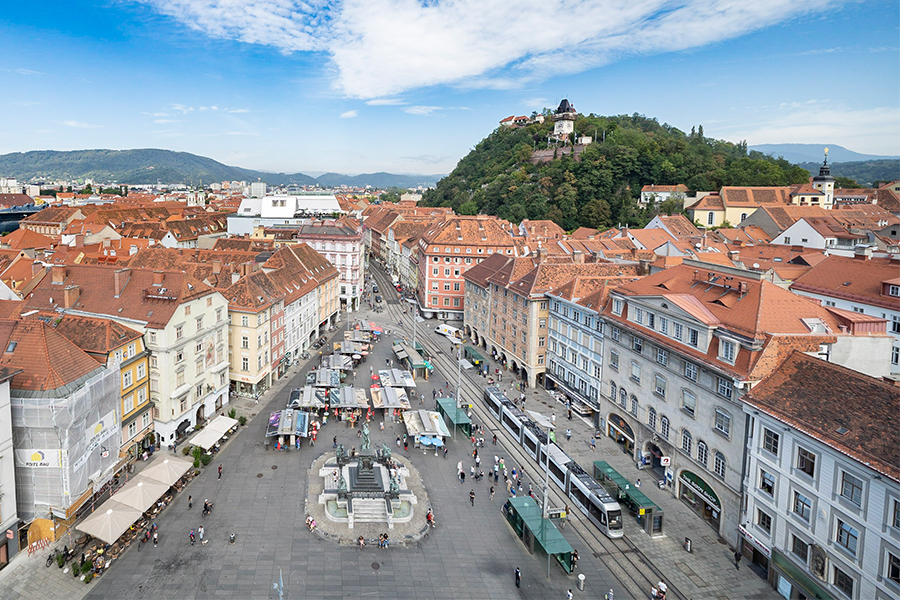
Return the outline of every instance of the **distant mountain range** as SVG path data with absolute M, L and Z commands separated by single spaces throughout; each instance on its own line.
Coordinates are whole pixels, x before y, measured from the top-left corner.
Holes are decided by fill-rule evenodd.
M 35 151 L 0 155 L 0 176 L 12 177 L 25 182 L 92 179 L 99 184 L 130 184 L 181 183 L 198 185 L 224 181 L 262 181 L 275 186 L 294 184 L 333 187 L 344 185 L 359 187 L 370 185 L 377 188 L 396 187 L 433 186 L 443 175 L 426 175 L 378 173 L 351 176 L 335 173 L 326 173 L 317 178 L 299 172 L 291 174 L 260 171 L 225 165 L 212 159 L 188 153 L 159 149 L 110 150 L 99 149 L 71 151 Z
M 829 163 L 831 175 L 837 177 L 848 177 L 864 187 L 872 186 L 875 181 L 881 182 L 892 181 L 900 179 L 900 159 L 884 159 L 864 161 Z M 822 164 L 821 162 L 808 162 L 798 164 L 813 175 L 817 175 Z
M 864 154 L 849 150 L 836 144 L 762 144 L 749 146 L 749 150 L 755 150 L 772 156 L 776 158 L 781 157 L 793 163 L 817 163 L 821 165 L 823 161 L 825 148 L 829 148 L 828 157 L 829 163 L 869 161 L 900 158 L 900 156 L 874 155 Z

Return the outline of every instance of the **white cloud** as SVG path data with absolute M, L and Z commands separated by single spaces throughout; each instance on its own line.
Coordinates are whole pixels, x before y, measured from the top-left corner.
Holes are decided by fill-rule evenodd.
M 154 123 L 159 124 L 171 123 L 182 122 L 182 120 L 176 119 L 156 119 L 155 118 Z
M 625 55 L 670 52 L 708 45 L 842 4 L 848 0 L 655 0 L 455 0 L 446 2 L 403 0 L 347 0 L 332 4 L 325 0 L 141 0 L 191 28 L 215 37 L 275 47 L 283 52 L 311 51 L 329 54 L 336 72 L 335 87 L 349 97 L 380 98 L 412 89 L 441 84 L 506 89 L 551 76 L 574 73 L 613 62 Z
M 64 121 L 64 125 L 75 128 L 90 129 L 94 129 L 101 128 L 104 126 L 89 123 L 72 120 Z
M 193 111 L 194 109 L 193 107 L 189 107 L 181 104 L 174 103 L 169 105 L 171 110 L 181 112 L 182 114 L 186 114 Z M 201 109 L 202 111 L 202 106 Z
M 341 119 L 347 119 L 354 118 L 358 116 L 358 110 L 351 110 L 343 113 L 340 116 Z
M 249 113 L 251 111 L 248 109 L 242 108 L 240 109 L 223 109 L 224 112 L 231 114 Z
M 900 155 L 900 144 L 895 134 L 900 128 L 900 116 L 895 107 L 880 107 L 858 110 L 835 106 L 823 102 L 801 107 L 792 106 L 787 110 L 777 112 L 767 117 L 764 122 L 757 125 L 734 125 L 728 129 L 743 129 L 742 138 L 746 138 L 749 144 L 778 143 L 829 143 L 835 140 L 852 150 L 882 155 Z
M 403 105 L 407 103 L 402 100 L 395 98 L 379 98 L 366 101 L 366 105 L 378 106 L 382 106 Z
M 417 105 L 403 108 L 402 110 L 407 113 L 415 115 L 429 115 L 435 111 L 442 110 L 444 107 L 436 106 L 425 106 Z

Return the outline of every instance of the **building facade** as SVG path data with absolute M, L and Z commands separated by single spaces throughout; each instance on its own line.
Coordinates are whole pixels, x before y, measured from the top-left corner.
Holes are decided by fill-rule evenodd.
M 786 599 L 827 598 L 854 600 L 886 600 L 900 597 L 900 462 L 897 451 L 900 439 L 894 420 L 900 399 L 899 387 L 797 352 L 783 363 L 778 371 L 755 387 L 744 399 L 749 426 L 745 488 L 747 497 L 740 525 L 742 555 L 763 569 L 771 585 Z
M 887 336 L 873 332 L 775 285 L 766 274 L 686 259 L 683 264 L 614 289 L 604 309 L 604 367 L 602 371 L 600 424 L 602 431 L 622 446 L 640 464 L 656 473 L 670 491 L 698 514 L 730 544 L 736 546 L 741 509 L 746 420 L 739 398 L 741 393 L 769 374 L 787 348 L 837 358 L 844 356 L 844 346 L 856 348 L 852 354 L 872 352 Z

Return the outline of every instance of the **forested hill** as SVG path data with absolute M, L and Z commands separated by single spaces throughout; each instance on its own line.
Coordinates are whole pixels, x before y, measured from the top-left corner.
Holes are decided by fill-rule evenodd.
M 807 182 L 809 173 L 783 159 L 776 159 L 754 151 L 748 153 L 745 141 L 737 144 L 703 137 L 702 126 L 689 134 L 641 115 L 604 117 L 579 115 L 575 123 L 575 133 L 594 137 L 595 142 L 585 147 L 578 161 L 567 155 L 538 165 L 531 164 L 532 150 L 547 148 L 547 134 L 554 128 L 548 117 L 543 124 L 535 123 L 523 128 L 498 128 L 461 159 L 454 170 L 425 195 L 425 203 L 434 206 L 450 206 L 461 214 L 492 214 L 516 223 L 524 219 L 551 219 L 568 231 L 583 226 L 601 229 L 618 224 L 643 225 L 653 214 L 638 208 L 637 202 L 642 186 L 684 183 L 691 190 L 717 190 L 724 185 L 784 185 Z

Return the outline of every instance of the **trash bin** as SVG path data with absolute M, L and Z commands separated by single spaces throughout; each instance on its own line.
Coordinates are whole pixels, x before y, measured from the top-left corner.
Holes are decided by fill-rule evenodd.
M 581 592 L 582 591 L 584 590 L 585 580 L 585 575 L 583 574 L 579 574 L 578 577 L 578 588 Z
M 691 539 L 686 537 L 684 541 L 684 547 L 687 552 L 691 553 L 692 551 L 692 541 Z

